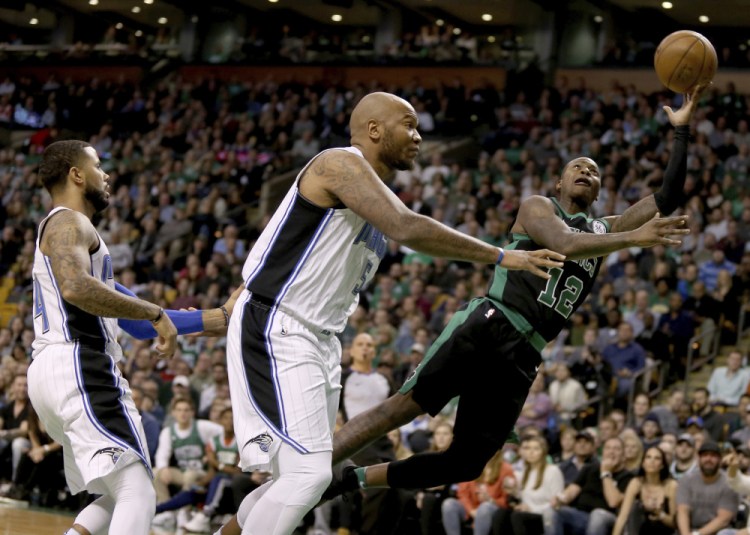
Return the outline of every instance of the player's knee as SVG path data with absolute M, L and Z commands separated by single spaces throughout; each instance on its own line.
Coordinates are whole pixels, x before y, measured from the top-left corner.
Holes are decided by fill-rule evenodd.
M 301 488 L 305 489 L 305 493 L 319 498 L 328 487 L 332 480 L 332 471 L 330 466 L 318 469 L 301 475 L 300 478 Z

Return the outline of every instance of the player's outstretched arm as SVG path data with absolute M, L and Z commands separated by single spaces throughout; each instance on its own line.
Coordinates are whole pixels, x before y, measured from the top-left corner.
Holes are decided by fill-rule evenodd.
M 198 334 L 205 336 L 226 336 L 229 320 L 233 312 L 234 305 L 244 287 L 240 286 L 232 294 L 224 304 L 218 308 L 202 310 L 191 309 L 187 310 L 166 310 L 165 314 L 173 321 L 179 335 Z M 135 338 L 141 340 L 155 338 L 157 334 L 150 321 L 144 320 L 135 320 L 119 318 L 118 323 L 119 327 Z M 116 282 L 115 287 L 118 292 L 133 297 L 137 297 L 133 292 Z
M 139 319 L 146 319 L 151 321 L 159 337 L 157 348 L 165 356 L 174 354 L 176 338 L 176 329 L 160 307 L 152 303 L 121 294 L 90 274 L 90 252 L 98 243 L 98 238 L 92 224 L 84 215 L 72 210 L 64 210 L 54 216 L 54 224 L 46 225 L 40 246 L 41 250 L 49 259 L 51 269 L 64 300 L 69 303 L 92 315 L 103 317 Z
M 450 228 L 428 217 L 417 214 L 404 205 L 398 197 L 390 191 L 365 160 L 346 151 L 329 151 L 317 157 L 302 178 L 300 187 L 302 194 L 317 204 L 325 206 L 332 206 L 340 202 L 372 224 L 387 236 L 413 249 L 431 255 L 478 263 L 494 264 L 501 254 L 498 248 Z M 523 251 L 507 251 L 500 265 L 509 269 L 527 269 L 538 275 L 548 277 L 543 268 L 559 267 L 562 256 L 551 251 L 543 251 L 533 254 Z
M 612 232 L 618 232 L 632 230 L 639 227 L 659 212 L 665 215 L 669 215 L 680 206 L 683 200 L 683 193 L 687 172 L 687 150 L 690 132 L 688 127 L 700 97 L 706 86 L 696 86 L 690 93 L 685 95 L 682 106 L 676 111 L 668 106 L 663 107 L 671 123 L 675 128 L 675 139 L 660 190 L 639 201 L 629 208 L 621 215 L 606 218 L 611 226 Z
M 637 229 L 625 232 L 601 234 L 573 232 L 555 213 L 554 205 L 550 199 L 539 196 L 533 196 L 523 202 L 520 208 L 514 231 L 525 233 L 536 243 L 544 247 L 556 250 L 571 260 L 600 257 L 623 248 L 634 247 L 648 247 L 658 244 L 667 245 L 678 245 L 682 242 L 671 237 L 687 234 L 689 231 L 686 227 L 687 216 L 678 216 L 663 218 L 657 214 Z

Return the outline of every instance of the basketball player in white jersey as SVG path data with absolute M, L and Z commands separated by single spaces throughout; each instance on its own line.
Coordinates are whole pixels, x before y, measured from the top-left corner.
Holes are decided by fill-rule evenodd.
M 116 365 L 122 351 L 116 339 L 118 318 L 143 321 L 129 321 L 129 328 L 148 337 L 158 337 L 157 349 L 163 357 L 173 355 L 178 330 L 168 315 L 159 306 L 116 291 L 109 252 L 90 219 L 109 205 L 108 176 L 102 169 L 95 149 L 85 142 L 72 140 L 53 143 L 44 151 L 39 168 L 39 178 L 51 196 L 54 208 L 40 224 L 33 268 L 34 326 L 33 360 L 28 372 L 29 394 L 32 404 L 51 437 L 63 446 L 67 482 L 73 494 L 83 490 L 103 496 L 81 511 L 67 535 L 113 534 L 148 535 L 155 507 L 155 496 L 144 431 L 126 380 L 122 378 Z M 196 330 L 221 331 L 228 318 L 224 311 L 215 309 L 210 311 L 196 311 L 191 317 L 202 317 L 192 327 Z
M 397 170 L 412 169 L 421 141 L 416 113 L 408 102 L 388 93 L 373 93 L 364 97 L 352 112 L 350 123 L 352 147 L 328 150 L 316 155 L 303 169 L 248 256 L 243 271 L 245 288 L 237 303 L 239 312 L 231 319 L 228 334 L 228 369 L 241 466 L 244 470 L 263 469 L 273 472 L 273 480 L 250 494 L 242 503 L 236 517 L 244 535 L 290 535 L 305 514 L 317 503 L 331 479 L 332 431 L 339 403 L 341 347 L 335 334 L 344 328 L 347 318 L 357 305 L 359 292 L 369 282 L 386 250 L 386 236 L 423 253 L 477 263 L 499 264 L 509 269 L 526 270 L 548 279 L 545 268 L 562 266 L 563 256 L 548 250 L 527 252 L 498 249 L 411 211 L 386 186 Z M 237 523 L 234 519 L 218 533 L 226 535 L 237 532 Z

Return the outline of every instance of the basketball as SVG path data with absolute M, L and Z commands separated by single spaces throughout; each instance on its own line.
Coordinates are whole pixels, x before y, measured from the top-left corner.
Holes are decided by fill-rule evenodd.
M 697 32 L 686 30 L 682 30 L 672 33 L 663 39 L 656 50 L 654 58 L 654 64 L 657 75 L 662 83 L 673 92 L 680 93 L 686 93 L 696 85 L 710 82 L 716 73 L 718 60 L 714 47 L 707 38 Z

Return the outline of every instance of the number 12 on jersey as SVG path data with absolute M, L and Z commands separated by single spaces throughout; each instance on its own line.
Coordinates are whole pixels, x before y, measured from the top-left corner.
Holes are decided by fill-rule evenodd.
M 574 275 L 569 276 L 565 279 L 563 289 L 560 293 L 559 297 L 556 296 L 557 292 L 557 287 L 560 281 L 563 270 L 560 268 L 552 268 L 548 271 L 551 276 L 547 281 L 546 287 L 537 298 L 539 302 L 553 309 L 562 316 L 567 319 L 574 310 L 573 306 L 580 294 L 584 285 L 582 280 Z

